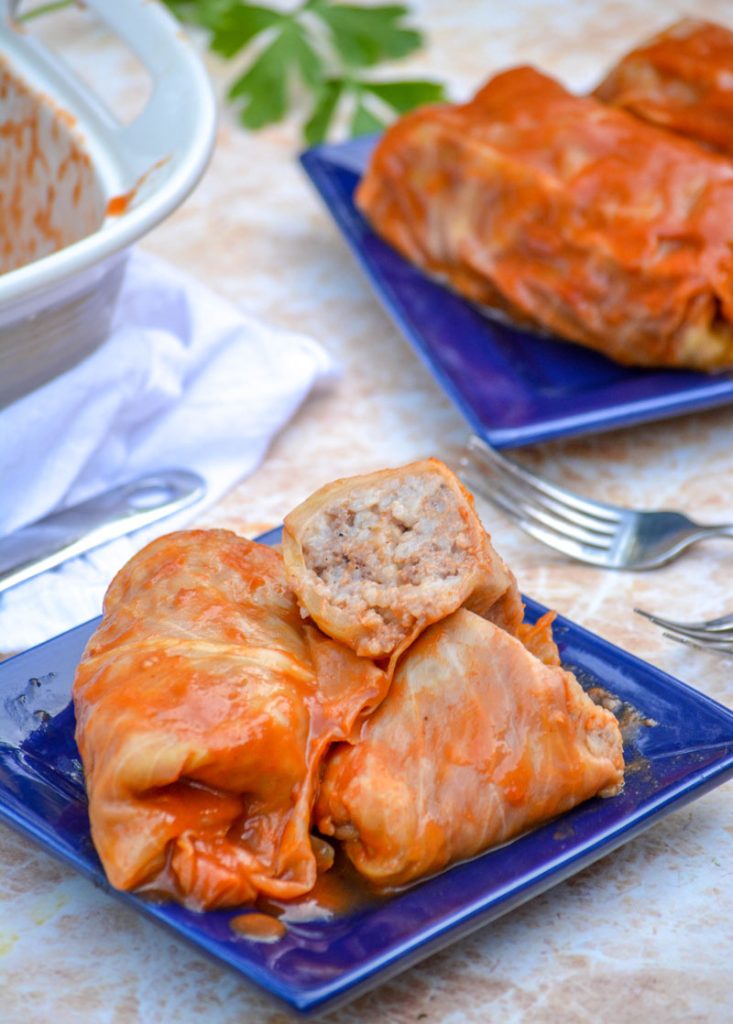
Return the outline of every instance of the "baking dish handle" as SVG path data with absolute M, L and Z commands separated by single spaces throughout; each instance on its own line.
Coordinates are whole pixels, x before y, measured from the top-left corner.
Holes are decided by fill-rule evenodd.
M 145 107 L 135 120 L 126 125 L 119 125 L 114 129 L 128 151 L 142 167 L 149 167 L 151 160 L 160 159 L 161 155 L 173 160 L 182 148 L 189 155 L 191 149 L 209 150 L 216 119 L 215 102 L 211 85 L 201 61 L 176 20 L 157 0 L 85 0 L 85 6 L 93 11 L 141 61 L 153 78 L 153 91 Z
M 17 0 L 0 0 L 0 38 L 4 59 L 23 84 L 37 96 L 44 97 L 66 114 L 89 158 L 101 191 L 100 199 L 108 201 L 106 217 L 98 229 L 55 252 L 0 275 L 0 334 L 8 324 L 34 323 L 39 310 L 61 310 L 64 318 L 58 324 L 70 324 L 67 300 L 103 295 L 108 311 L 113 268 L 118 284 L 122 254 L 181 204 L 203 174 L 212 152 L 216 125 L 215 94 L 200 58 L 171 14 L 155 0 L 79 0 L 80 4 L 102 23 L 127 51 L 136 55 L 152 78 L 152 91 L 141 113 L 131 123 L 123 124 L 105 100 L 69 62 L 62 51 L 65 31 L 54 37 L 53 31 L 30 32 L 18 17 L 20 6 Z M 62 5 L 54 3 L 46 6 L 48 14 Z M 86 308 L 80 299 L 73 312 Z M 118 198 L 123 201 L 113 206 L 111 200 Z
M 52 71 L 53 77 L 63 82 L 67 92 L 81 97 L 87 110 L 93 109 L 99 129 L 116 140 L 116 147 L 125 152 L 128 173 L 133 181 L 163 162 L 168 164 L 168 177 L 183 177 L 185 181 L 177 183 L 185 189 L 192 185 L 206 166 L 212 147 L 216 121 L 216 106 L 212 87 L 202 63 L 177 21 L 158 0 L 84 0 L 83 6 L 91 11 L 137 56 L 153 79 L 152 93 L 141 113 L 129 124 L 121 124 L 78 78 L 57 62 L 50 64 L 46 49 L 29 41 L 35 60 L 42 60 L 46 71 Z M 16 16 L 22 0 L 0 0 L 0 24 L 18 29 Z

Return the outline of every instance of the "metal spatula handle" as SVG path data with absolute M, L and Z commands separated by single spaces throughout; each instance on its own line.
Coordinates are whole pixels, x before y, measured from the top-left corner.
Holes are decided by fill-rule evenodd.
M 205 481 L 195 473 L 178 469 L 149 474 L 117 487 L 86 501 L 45 517 L 0 540 L 0 593 L 71 558 L 181 510 L 199 500 L 206 493 Z

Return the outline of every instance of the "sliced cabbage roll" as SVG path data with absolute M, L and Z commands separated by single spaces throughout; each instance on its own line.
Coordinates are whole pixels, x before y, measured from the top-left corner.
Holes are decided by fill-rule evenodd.
M 380 701 L 386 689 L 384 673 L 303 623 L 278 552 L 221 530 L 173 533 L 154 542 L 134 557 L 112 582 L 105 598 L 103 622 L 89 641 L 72 687 L 77 720 L 76 737 L 84 767 L 93 840 L 111 884 L 120 889 L 147 889 L 165 892 L 195 908 L 225 907 L 249 902 L 260 893 L 288 899 L 311 890 L 318 870 L 309 828 L 319 765 L 329 742 L 347 737 L 360 716 Z
M 622 788 L 624 766 L 621 734 L 614 715 L 591 701 L 572 674 L 535 658 L 516 637 L 463 608 L 426 631 L 401 659 L 386 699 L 349 743 L 335 745 L 329 754 L 316 808 L 316 821 L 323 834 L 344 840 L 345 850 L 358 870 L 378 887 L 400 886 L 507 840 L 595 795 L 612 796 Z
M 571 95 L 559 83 L 527 66 L 496 75 L 468 104 L 426 107 L 403 116 L 383 134 L 356 194 L 356 202 L 376 231 L 406 257 L 477 303 L 516 310 L 525 318 L 565 339 L 589 346 L 624 364 L 715 369 L 733 366 L 733 165 L 729 161 L 595 99 Z
M 670 26 L 623 57 L 594 92 L 597 98 L 626 110 L 636 116 L 733 157 L 733 31 L 715 23 L 688 17 Z
M 326 634 L 347 644 L 360 656 L 395 659 L 429 625 L 464 605 L 515 632 L 522 620 L 523 608 L 514 578 L 497 554 L 474 509 L 473 500 L 449 468 L 434 458 L 401 467 L 336 481 L 320 489 L 285 518 L 283 554 L 289 580 L 302 605 Z

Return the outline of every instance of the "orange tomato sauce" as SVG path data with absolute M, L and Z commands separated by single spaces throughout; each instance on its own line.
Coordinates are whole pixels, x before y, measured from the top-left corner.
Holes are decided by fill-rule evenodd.
M 287 926 L 281 921 L 270 915 L 259 912 L 247 912 L 234 916 L 229 923 L 231 928 L 237 933 L 253 941 L 268 943 L 276 942 L 287 934 Z

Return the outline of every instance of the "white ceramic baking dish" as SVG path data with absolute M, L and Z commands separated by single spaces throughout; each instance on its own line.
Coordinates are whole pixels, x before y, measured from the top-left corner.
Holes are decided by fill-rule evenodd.
M 106 337 L 128 247 L 174 210 L 197 183 L 211 155 L 215 130 L 215 100 L 204 68 L 175 20 L 156 0 L 85 0 L 84 7 L 93 12 L 135 53 L 152 77 L 152 89 L 148 102 L 132 123 L 123 124 L 67 65 L 15 20 L 16 0 L 0 0 L 0 343 L 0 408 L 63 372 L 93 351 Z

